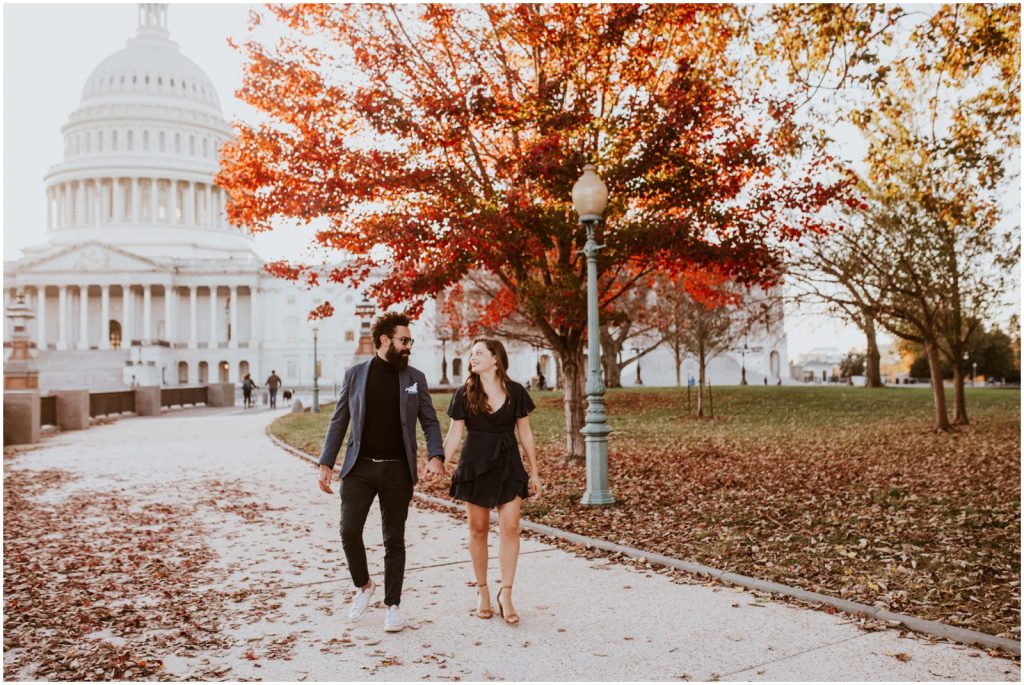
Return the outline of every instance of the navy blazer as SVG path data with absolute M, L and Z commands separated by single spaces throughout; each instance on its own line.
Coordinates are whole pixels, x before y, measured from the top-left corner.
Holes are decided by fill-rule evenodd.
M 318 463 L 333 468 L 350 423 L 352 427 L 348 439 L 340 475 L 343 479 L 354 466 L 359 455 L 365 419 L 365 391 L 371 360 L 351 366 L 346 372 L 334 413 L 330 422 Z M 440 426 L 430 397 L 425 375 L 411 366 L 399 371 L 400 397 L 400 412 L 402 436 L 413 484 L 418 483 L 418 471 L 416 462 L 417 444 L 415 426 L 417 417 L 426 437 L 429 457 L 444 455 Z

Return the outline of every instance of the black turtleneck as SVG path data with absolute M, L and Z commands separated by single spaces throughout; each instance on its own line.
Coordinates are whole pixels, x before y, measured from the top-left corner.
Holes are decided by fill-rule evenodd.
M 400 400 L 399 373 L 395 367 L 375 354 L 369 367 L 365 393 L 366 413 L 359 457 L 364 458 L 389 459 L 406 459 L 406 454 L 403 439 L 399 404 Z

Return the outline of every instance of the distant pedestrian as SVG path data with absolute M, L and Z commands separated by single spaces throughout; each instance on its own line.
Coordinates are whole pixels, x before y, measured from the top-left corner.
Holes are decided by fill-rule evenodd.
M 244 377 L 242 385 L 244 405 L 246 409 L 254 407 L 252 396 L 252 392 L 254 388 L 258 387 L 252 379 L 250 374 L 246 373 Z
M 278 390 L 282 384 L 280 377 L 276 375 L 276 370 L 272 370 L 271 374 L 267 379 L 265 384 L 269 391 L 270 405 L 271 409 L 276 408 L 276 398 Z

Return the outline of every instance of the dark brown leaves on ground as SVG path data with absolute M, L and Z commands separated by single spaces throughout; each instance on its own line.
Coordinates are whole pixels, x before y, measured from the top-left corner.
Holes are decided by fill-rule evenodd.
M 4 628 L 5 676 L 46 680 L 177 680 L 165 671 L 161 655 L 189 653 L 225 647 L 220 621 L 225 597 L 217 591 L 200 589 L 213 579 L 207 566 L 212 554 L 193 525 L 192 510 L 155 503 L 139 506 L 132 488 L 119 492 L 74 491 L 48 497 L 53 486 L 69 483 L 69 474 L 55 470 L 10 469 L 5 463 L 4 492 Z

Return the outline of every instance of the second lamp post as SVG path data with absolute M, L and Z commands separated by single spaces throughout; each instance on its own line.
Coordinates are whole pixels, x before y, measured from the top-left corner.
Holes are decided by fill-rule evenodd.
M 604 402 L 605 389 L 600 366 L 599 333 L 599 314 L 597 288 L 597 254 L 601 247 L 594 239 L 595 228 L 600 222 L 607 203 L 608 189 L 598 176 L 592 164 L 586 164 L 583 174 L 573 187 L 572 192 L 573 205 L 588 236 L 583 251 L 587 259 L 588 335 L 588 374 L 586 384 L 588 406 L 585 426 L 580 432 L 585 436 L 587 486 L 581 501 L 583 505 L 602 505 L 615 503 L 608 485 L 608 455 L 607 436 L 612 430 L 608 425 Z

